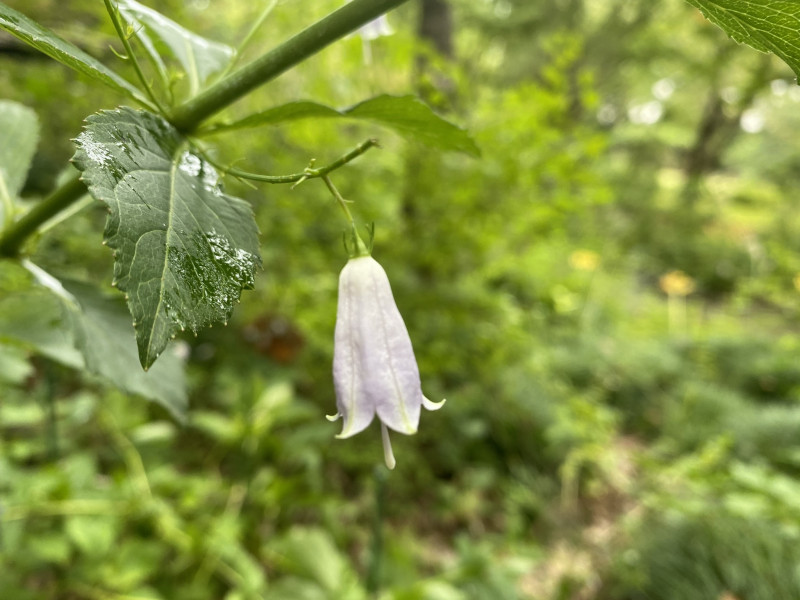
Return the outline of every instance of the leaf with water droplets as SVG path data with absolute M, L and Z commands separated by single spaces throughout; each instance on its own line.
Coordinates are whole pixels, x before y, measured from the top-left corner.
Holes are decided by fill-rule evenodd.
M 150 367 L 178 330 L 189 328 L 194 331 L 217 322 L 227 322 L 242 289 L 253 288 L 255 271 L 260 264 L 257 227 L 250 207 L 246 202 L 223 193 L 215 169 L 192 150 L 185 138 L 163 118 L 148 112 L 124 108 L 92 115 L 76 141 L 77 151 L 73 158 L 93 196 L 108 205 L 110 210 L 104 238 L 115 254 L 114 284 L 127 294 L 129 308 L 134 320 L 140 361 L 145 369 Z
M 0 28 L 54 59 L 111 87 L 133 98 L 143 102 L 147 102 L 143 95 L 136 87 L 100 62 L 76 46 L 60 37 L 50 30 L 17 11 L 0 2 Z

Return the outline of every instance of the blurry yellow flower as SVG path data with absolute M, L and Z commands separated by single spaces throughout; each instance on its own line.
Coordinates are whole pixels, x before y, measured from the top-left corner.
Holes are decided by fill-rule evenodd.
M 600 257 L 596 252 L 589 250 L 576 250 L 571 253 L 569 257 L 569 263 L 573 268 L 584 271 L 594 271 L 599 265 L 600 261 Z
M 662 275 L 659 279 L 659 286 L 668 296 L 687 296 L 693 292 L 695 288 L 695 281 L 689 276 L 682 271 L 678 270 L 674 270 Z

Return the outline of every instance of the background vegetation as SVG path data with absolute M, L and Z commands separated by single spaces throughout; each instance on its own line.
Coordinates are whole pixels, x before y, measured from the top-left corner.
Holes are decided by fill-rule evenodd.
M 368 42 L 358 35 L 347 38 L 230 109 L 235 116 L 298 98 L 346 107 L 374 93 L 418 93 L 440 113 L 468 128 L 483 152 L 480 158 L 429 150 L 373 126 L 346 120 L 305 121 L 218 136 L 219 156 L 253 170 L 278 174 L 300 172 L 312 156 L 323 165 L 370 136 L 383 144 L 335 174 L 335 181 L 363 220 L 376 222 L 374 255 L 385 267 L 412 337 L 428 397 L 449 399 L 442 412 L 424 414 L 417 437 L 394 436 L 397 470 L 385 471 L 376 430 L 340 442 L 323 415 L 334 411 L 331 363 L 338 273 L 345 261 L 337 210 L 322 183 L 252 188 L 229 176 L 227 189 L 252 203 L 261 233 L 263 270 L 227 325 L 179 340 L 191 391 L 187 422 L 179 425 L 164 408 L 88 379 L 22 347 L 0 344 L 0 589 L 7 599 L 315 599 L 792 600 L 800 597 L 800 170 L 796 139 L 800 90 L 783 62 L 734 43 L 682 0 L 541 0 L 443 0 L 407 4 L 389 16 L 394 34 Z M 71 144 L 86 115 L 124 100 L 3 35 L 0 39 L 0 96 L 33 107 L 41 121 L 40 143 L 23 195 L 32 202 L 51 189 L 73 151 Z M 100 244 L 106 210 L 94 203 L 38 238 L 31 259 L 62 276 L 105 284 L 111 282 L 112 254 Z M 110 63 L 114 36 L 101 5 L 88 0 L 12 2 L 14 6 Z M 261 8 L 235 0 L 154 0 L 148 4 L 205 36 L 235 43 Z M 253 56 L 339 5 L 338 0 L 279 2 L 249 49 Z

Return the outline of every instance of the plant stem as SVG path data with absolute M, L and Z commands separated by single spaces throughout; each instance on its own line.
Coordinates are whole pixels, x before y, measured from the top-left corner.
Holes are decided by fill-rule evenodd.
M 383 526 L 385 502 L 385 495 L 387 476 L 386 471 L 380 467 L 376 467 L 374 472 L 375 484 L 375 510 L 373 523 L 372 540 L 366 579 L 365 586 L 368 593 L 373 597 L 377 597 L 380 587 L 380 575 L 383 550 Z
M 248 32 L 237 47 L 234 55 L 221 75 L 220 79 L 224 78 L 233 68 L 247 46 L 252 40 L 258 30 L 273 10 L 277 4 L 277 0 L 270 0 L 269 4 L 267 4 L 251 27 Z
M 250 180 L 275 184 L 298 183 L 309 179 L 320 178 L 341 167 L 350 162 L 368 150 L 369 148 L 378 146 L 378 141 L 375 139 L 369 139 L 356 147 L 352 150 L 326 166 L 316 169 L 309 166 L 304 172 L 287 175 L 279 175 L 275 176 L 258 174 L 240 170 L 233 168 L 227 168 L 210 161 L 212 165 L 219 169 L 223 174 Z
M 350 225 L 351 230 L 350 234 L 353 247 L 352 251 L 347 245 L 346 236 L 343 238 L 345 249 L 351 258 L 367 256 L 371 255 L 372 245 L 372 237 L 374 230 L 371 234 L 369 246 L 365 244 L 358 234 L 356 223 L 347 205 L 348 201 L 344 199 L 327 174 L 322 174 L 321 178 L 337 201 L 344 213 Z M 390 466 L 387 458 L 387 465 L 390 469 L 394 466 Z M 388 437 L 384 437 L 385 444 Z M 384 436 L 389 436 L 384 431 Z
M 181 131 L 191 132 L 207 118 L 220 111 L 255 88 L 273 79 L 291 67 L 301 62 L 330 44 L 388 11 L 402 4 L 408 0 L 353 0 L 297 34 L 269 52 L 226 77 L 206 90 L 175 109 L 169 120 Z
M 24 241 L 31 235 L 44 223 L 87 193 L 87 189 L 77 174 L 54 191 L 50 195 L 35 206 L 18 221 L 10 225 L 0 236 L 0 257 L 16 257 Z
M 112 5 L 111 0 L 104 0 L 107 11 L 117 33 L 125 49 L 127 57 L 130 61 L 147 95 L 162 114 L 164 111 L 163 107 L 156 96 L 142 70 L 134 53 L 128 36 L 123 29 L 122 24 L 119 19 L 119 15 L 117 9 Z
M 336 199 L 343 211 L 348 221 L 353 228 L 355 228 L 355 221 L 347 205 L 347 201 L 343 197 L 327 175 L 322 175 L 321 178 Z

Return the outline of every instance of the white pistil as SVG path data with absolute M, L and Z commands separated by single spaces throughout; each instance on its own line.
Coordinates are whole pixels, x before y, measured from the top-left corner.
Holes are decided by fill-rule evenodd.
M 393 470 L 396 464 L 391 445 L 388 429 L 385 424 L 381 423 L 381 430 L 384 454 L 385 462 L 388 469 Z

